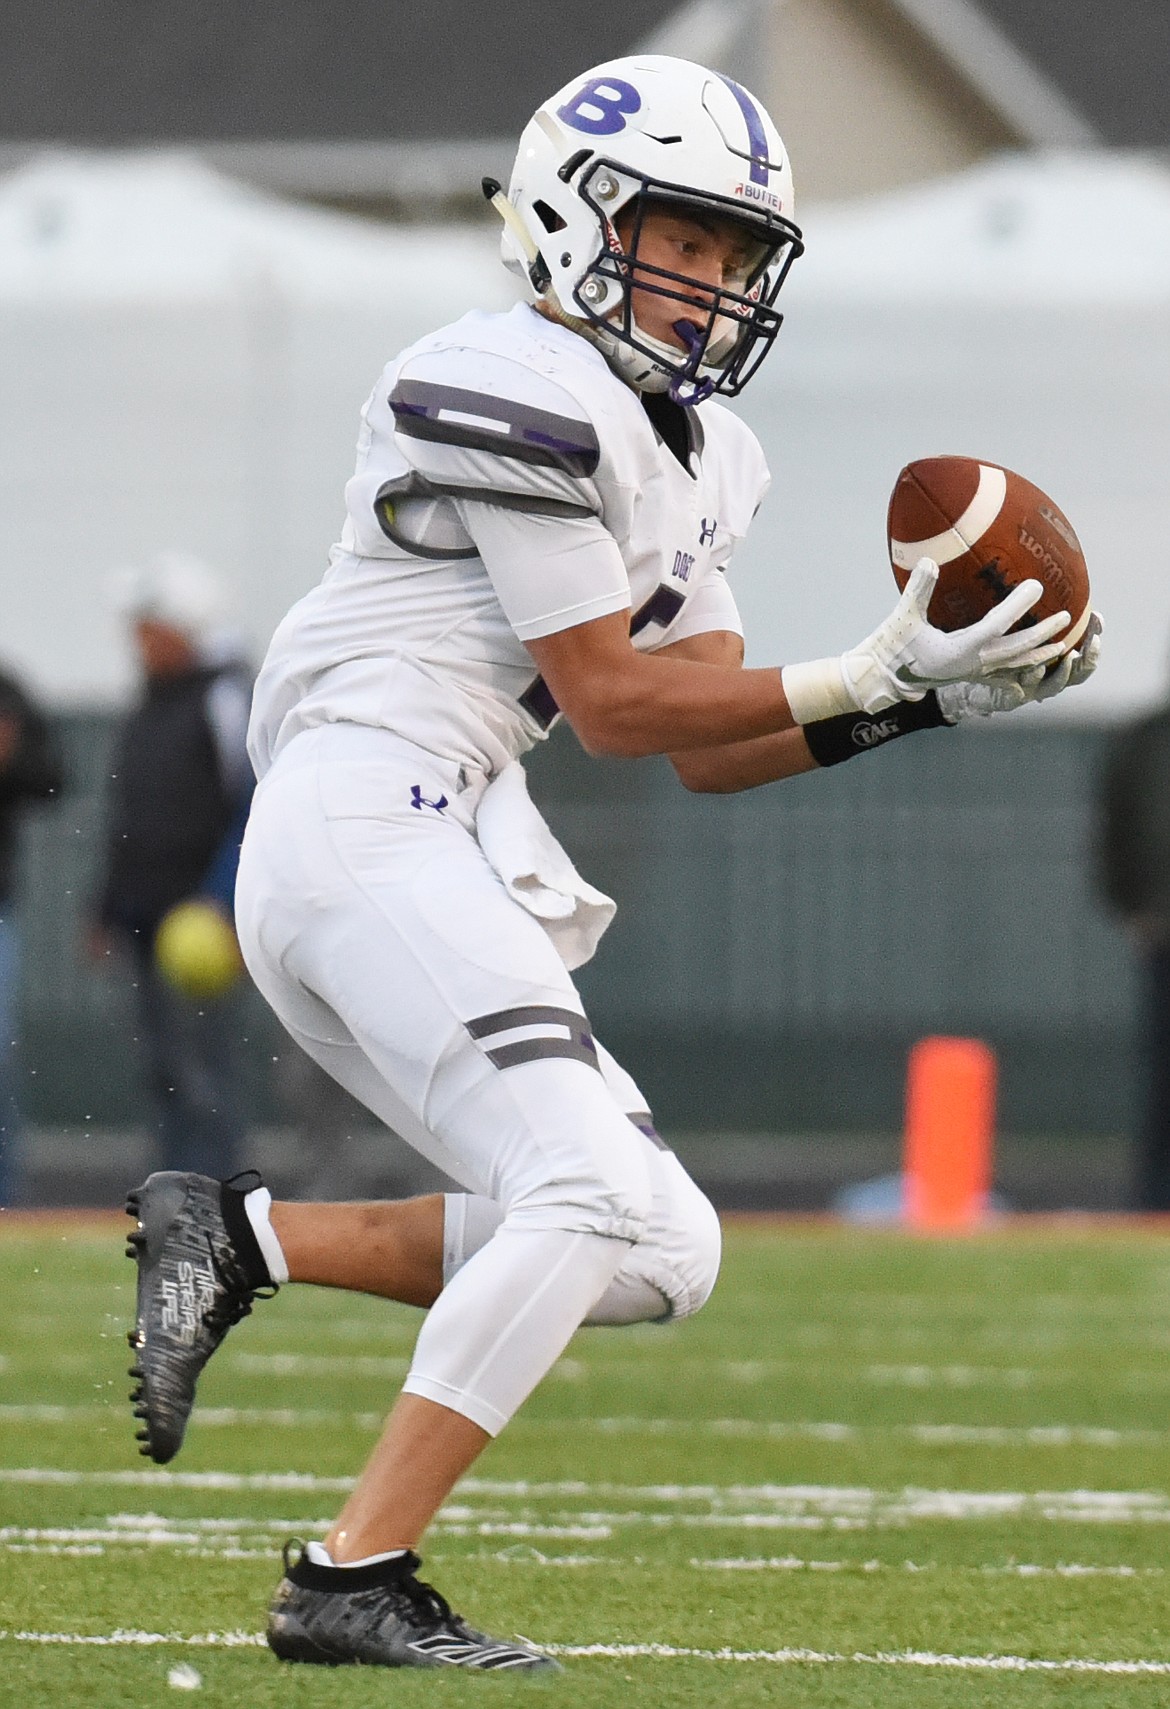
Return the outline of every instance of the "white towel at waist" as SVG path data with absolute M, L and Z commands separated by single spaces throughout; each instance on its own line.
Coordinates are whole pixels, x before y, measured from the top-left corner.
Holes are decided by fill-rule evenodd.
M 588 962 L 616 912 L 616 902 L 583 880 L 529 796 L 524 768 L 514 760 L 488 785 L 477 806 L 476 828 L 483 853 L 515 901 L 540 921 L 570 971 Z

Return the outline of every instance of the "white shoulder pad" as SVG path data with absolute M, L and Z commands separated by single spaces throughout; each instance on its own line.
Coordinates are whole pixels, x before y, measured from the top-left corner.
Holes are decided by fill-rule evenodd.
M 395 445 L 412 472 L 407 479 L 411 492 L 489 502 L 544 514 L 590 516 L 601 509 L 594 479 L 601 455 L 597 430 L 588 410 L 560 384 L 524 363 L 520 349 L 515 355 L 453 343 L 409 351 L 393 375 L 387 401 L 392 416 Z

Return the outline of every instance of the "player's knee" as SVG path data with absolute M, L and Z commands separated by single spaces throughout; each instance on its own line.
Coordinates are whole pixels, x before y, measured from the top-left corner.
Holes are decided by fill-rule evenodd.
M 717 1278 L 721 1253 L 721 1235 L 719 1221 L 711 1204 L 672 1158 L 672 1176 L 667 1193 L 659 1197 L 653 1224 L 645 1239 L 633 1248 L 588 1321 L 612 1326 L 686 1318 L 697 1312 L 710 1296 Z
M 709 1199 L 687 1177 L 676 1195 L 669 1238 L 663 1243 L 661 1279 L 657 1282 L 670 1304 L 670 1316 L 676 1319 L 694 1315 L 704 1305 L 714 1289 L 720 1267 L 722 1248 L 721 1229 L 717 1214 Z
M 507 1207 L 508 1222 L 575 1232 L 587 1232 L 636 1243 L 645 1237 L 651 1220 L 652 1187 L 644 1161 L 633 1146 L 625 1152 L 581 1160 L 577 1168 L 530 1187 Z
M 662 1199 L 650 1233 L 631 1251 L 587 1321 L 594 1324 L 617 1326 L 685 1318 L 698 1311 L 712 1292 L 718 1273 L 721 1249 L 720 1226 L 713 1207 L 678 1166 L 669 1197 L 669 1213 L 665 1219 L 661 1215 Z

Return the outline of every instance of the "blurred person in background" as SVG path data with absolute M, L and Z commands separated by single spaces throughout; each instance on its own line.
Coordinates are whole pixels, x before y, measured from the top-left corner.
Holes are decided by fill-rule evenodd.
M 272 1067 L 272 1086 L 278 1106 L 293 1140 L 285 1177 L 297 1181 L 297 1196 L 314 1201 L 330 1201 L 361 1196 L 366 1183 L 368 1158 L 376 1168 L 381 1161 L 377 1125 L 367 1109 L 288 1037 L 282 1043 Z M 385 1171 L 380 1169 L 378 1177 L 383 1196 L 387 1192 Z
M 121 951 L 133 968 L 139 1036 L 153 1109 L 152 1131 L 160 1167 L 234 1173 L 244 1135 L 236 1046 L 243 973 L 234 938 L 233 893 L 240 846 L 254 780 L 245 745 L 252 677 L 226 621 L 225 595 L 215 575 L 198 559 L 166 551 L 141 570 L 125 571 L 110 591 L 130 630 L 141 675 L 141 695 L 121 726 L 112 763 L 103 875 L 91 926 L 91 950 L 96 960 Z M 178 943 L 178 978 L 172 960 L 160 966 L 161 930 Z
M 1115 732 L 1108 747 L 1099 794 L 1099 878 L 1104 897 L 1121 917 L 1136 948 L 1140 963 L 1140 1004 L 1138 1028 L 1141 1083 L 1132 1184 L 1132 1207 L 1144 1211 L 1170 1211 L 1170 703 Z
M 0 1207 L 12 1203 L 16 1187 L 19 1138 L 16 1013 L 19 975 L 19 935 L 14 911 L 19 823 L 29 804 L 52 800 L 62 789 L 63 771 L 59 750 L 47 719 L 14 677 L 0 671 Z

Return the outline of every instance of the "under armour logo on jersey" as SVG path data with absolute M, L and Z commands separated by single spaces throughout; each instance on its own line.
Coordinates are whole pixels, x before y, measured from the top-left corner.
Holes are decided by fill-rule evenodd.
M 440 813 L 448 806 L 448 798 L 441 794 L 436 801 L 429 799 L 422 795 L 421 785 L 411 785 L 411 807 L 420 810 L 424 807 L 428 807 Z
M 705 518 L 701 518 L 701 523 L 699 541 L 702 546 L 710 545 L 714 542 L 718 525 L 717 518 L 709 521 Z

